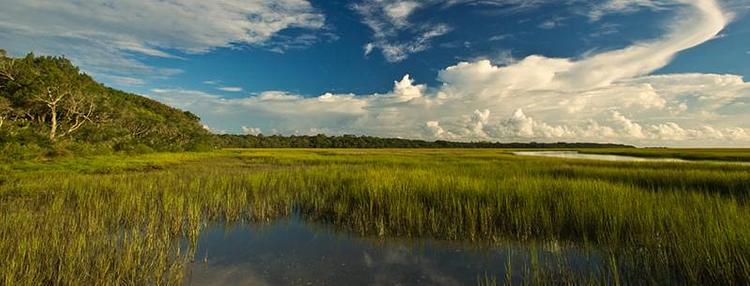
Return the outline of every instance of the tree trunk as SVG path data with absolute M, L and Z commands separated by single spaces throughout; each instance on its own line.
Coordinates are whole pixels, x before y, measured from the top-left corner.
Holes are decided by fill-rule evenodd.
M 57 109 L 57 105 L 56 103 L 49 106 L 51 111 L 51 126 L 49 135 L 49 139 L 54 142 L 56 138 L 57 122 L 57 112 L 56 107 Z

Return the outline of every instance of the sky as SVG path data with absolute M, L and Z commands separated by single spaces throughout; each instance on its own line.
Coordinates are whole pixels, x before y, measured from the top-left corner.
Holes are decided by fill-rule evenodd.
M 139 94 L 199 115 L 205 127 L 216 133 L 306 135 L 322 133 L 332 135 L 348 134 L 433 140 L 525 142 L 613 142 L 647 146 L 713 146 L 750 147 L 750 67 L 750 0 L 299 0 L 164 0 L 158 1 L 0 0 L 0 47 L 16 57 L 30 52 L 47 55 L 64 55 L 97 80 L 115 88 Z

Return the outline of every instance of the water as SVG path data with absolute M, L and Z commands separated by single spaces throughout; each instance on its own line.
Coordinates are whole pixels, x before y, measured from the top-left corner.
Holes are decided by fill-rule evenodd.
M 734 165 L 750 166 L 750 162 L 720 161 L 703 160 L 695 161 L 673 158 L 647 158 L 631 156 L 617 155 L 593 154 L 583 154 L 576 151 L 518 151 L 511 154 L 526 156 L 551 157 L 556 158 L 581 159 L 598 160 L 610 161 L 633 162 L 670 162 L 693 163 L 733 164 Z
M 533 252 L 540 264 L 553 267 L 563 261 L 573 271 L 584 273 L 598 269 L 599 259 L 597 255 L 572 247 L 562 247 L 555 243 L 535 247 L 514 243 L 493 246 L 462 243 L 452 243 L 423 240 L 387 240 L 359 238 L 355 236 L 334 231 L 330 226 L 323 226 L 304 222 L 295 216 L 269 225 L 213 226 L 205 230 L 199 238 L 195 261 L 191 264 L 186 285 L 476 285 L 479 280 L 495 276 L 498 284 L 503 284 L 508 261 L 513 264 L 511 279 L 517 284 L 524 280 L 524 270 L 528 270 Z
M 516 155 L 550 157 L 559 158 L 582 159 L 613 161 L 638 162 L 692 162 L 683 159 L 667 158 L 646 158 L 630 156 L 616 155 L 590 154 L 583 154 L 576 151 L 521 151 L 512 153 Z

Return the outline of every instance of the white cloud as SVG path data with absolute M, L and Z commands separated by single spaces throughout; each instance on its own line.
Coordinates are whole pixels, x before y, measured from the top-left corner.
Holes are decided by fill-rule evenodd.
M 367 43 L 364 47 L 364 55 L 367 56 L 372 52 L 375 47 L 373 43 Z
M 401 81 L 394 82 L 394 88 L 393 95 L 401 101 L 407 101 L 418 98 L 422 97 L 426 87 L 425 85 L 414 85 L 414 82 L 408 74 L 403 77 Z
M 625 48 L 593 55 L 576 61 L 560 58 L 549 58 L 542 56 L 530 56 L 513 65 L 505 67 L 492 66 L 489 61 L 462 63 L 447 69 L 441 73 L 440 79 L 482 92 L 489 90 L 563 90 L 567 91 L 586 90 L 609 86 L 618 81 L 648 74 L 666 65 L 676 53 L 700 44 L 711 39 L 722 30 L 729 20 L 721 10 L 715 1 L 699 0 L 691 5 L 694 9 L 684 13 L 684 19 L 672 25 L 670 32 L 661 39 L 638 43 Z
M 607 14 L 616 13 L 629 13 L 638 11 L 643 8 L 647 8 L 653 10 L 661 10 L 670 4 L 674 4 L 674 1 L 666 0 L 607 0 L 593 5 L 593 8 L 588 13 L 589 18 L 595 21 Z
M 713 0 L 697 0 L 684 5 L 683 16 L 691 21 L 679 20 L 671 25 L 666 34 L 658 39 L 639 43 L 617 50 L 590 55 L 580 59 L 552 58 L 536 55 L 497 66 L 486 60 L 460 63 L 446 68 L 439 73 L 440 86 L 431 88 L 417 83 L 408 75 L 395 82 L 392 91 L 382 94 L 357 95 L 327 93 L 317 97 L 307 97 L 280 91 L 271 91 L 244 98 L 227 98 L 188 90 L 155 90 L 153 97 L 179 107 L 197 112 L 208 125 L 244 132 L 242 125 L 285 134 L 306 134 L 314 132 L 361 134 L 395 137 L 450 140 L 567 141 L 620 142 L 641 145 L 699 145 L 750 146 L 750 84 L 737 75 L 703 74 L 681 74 L 647 75 L 666 64 L 679 52 L 709 40 L 719 33 L 730 19 Z
M 432 40 L 451 31 L 451 27 L 442 23 L 430 23 L 414 24 L 409 21 L 410 16 L 421 7 L 435 4 L 436 1 L 423 1 L 419 2 L 399 0 L 368 0 L 351 5 L 352 9 L 360 15 L 364 24 L 368 26 L 373 32 L 373 41 L 364 46 L 365 57 L 378 48 L 388 62 L 399 62 L 413 54 L 421 52 L 429 48 Z M 407 40 L 399 39 L 404 33 L 408 35 Z
M 551 20 L 547 20 L 547 21 L 542 22 L 538 27 L 542 29 L 553 29 L 557 27 L 558 27 L 559 24 L 555 21 Z
M 407 19 L 420 5 L 419 3 L 412 1 L 395 1 L 397 2 L 387 3 L 383 9 L 385 13 L 395 25 L 399 26 L 403 26 L 408 24 Z
M 211 86 L 212 86 L 217 90 L 218 90 L 226 92 L 242 92 L 243 88 L 242 87 L 232 86 L 223 86 L 224 82 L 220 80 L 206 80 L 201 83 Z
M 143 63 L 139 56 L 177 58 L 175 51 L 186 53 L 203 53 L 219 47 L 230 47 L 244 44 L 259 45 L 267 42 L 280 31 L 293 27 L 308 29 L 321 29 L 324 25 L 324 17 L 305 0 L 282 0 L 274 1 L 250 0 L 219 0 L 213 1 L 179 0 L 155 1 L 125 0 L 101 2 L 96 1 L 49 0 L 4 0 L 0 12 L 0 41 L 9 52 L 18 55 L 33 51 L 38 53 L 56 55 L 63 54 L 71 58 L 85 70 L 96 75 L 127 77 L 137 76 L 166 76 L 177 71 L 155 68 Z M 297 41 L 288 45 L 304 45 Z
M 217 89 L 222 91 L 229 92 L 241 92 L 244 90 L 240 87 L 232 87 L 228 86 L 226 87 L 217 87 Z
M 504 96 L 500 94 L 484 97 L 475 97 L 453 91 L 448 82 L 445 87 L 431 91 L 407 78 L 397 82 L 390 93 L 366 95 L 330 94 L 309 98 L 281 92 L 270 92 L 247 98 L 229 99 L 203 93 L 177 90 L 160 90 L 156 98 L 176 106 L 197 111 L 210 126 L 226 126 L 228 121 L 236 126 L 251 125 L 285 134 L 298 134 L 302 130 L 315 130 L 331 134 L 343 134 L 347 133 L 412 138 L 454 140 L 549 141 L 576 141 L 621 142 L 643 145 L 735 145 L 750 144 L 747 109 L 725 111 L 731 105 L 743 100 L 750 101 L 750 83 L 735 80 L 737 76 L 704 74 L 684 75 L 679 74 L 639 78 L 610 88 L 602 88 L 575 95 L 555 91 L 533 92 L 521 92 L 516 96 Z M 641 105 L 624 105 L 632 90 L 645 88 L 644 81 L 665 100 L 664 107 L 645 108 Z M 571 114 L 565 104 L 559 104 L 558 97 L 587 97 L 589 106 Z M 692 102 L 691 110 L 672 115 L 671 107 L 681 105 L 685 102 Z
M 262 133 L 262 131 L 260 128 L 256 128 L 243 126 L 241 128 L 243 132 L 243 134 L 248 135 L 258 135 Z
M 444 130 L 440 125 L 439 121 L 427 121 L 425 124 L 425 129 L 428 138 L 433 138 L 443 140 L 451 140 L 456 139 L 456 136 L 453 134 Z
M 450 27 L 444 24 L 440 24 L 423 30 L 413 39 L 403 42 L 381 42 L 376 40 L 375 47 L 380 48 L 386 59 L 391 62 L 398 62 L 407 58 L 412 54 L 418 53 L 426 50 L 430 47 L 430 43 L 432 39 L 443 35 L 451 31 Z
M 137 78 L 124 76 L 108 75 L 104 75 L 100 76 L 102 77 L 109 81 L 120 85 L 127 86 L 140 86 L 145 85 L 146 82 L 144 80 Z
M 630 119 L 621 114 L 617 111 L 612 111 L 612 119 L 615 123 L 615 126 L 619 126 L 625 134 L 634 138 L 641 139 L 646 137 L 643 132 L 643 129 L 640 124 L 634 122 Z
M 499 34 L 501 35 L 496 35 L 489 38 L 488 41 L 501 41 L 512 37 L 512 35 L 508 34 Z
M 419 11 L 430 9 L 443 9 L 459 5 L 483 6 L 496 11 L 516 12 L 537 7 L 545 3 L 554 2 L 554 0 L 422 0 L 418 1 L 410 0 L 363 0 L 349 6 L 362 17 L 362 22 L 373 31 L 372 42 L 363 46 L 365 57 L 375 50 L 379 50 L 388 62 L 400 62 L 415 54 L 422 52 L 430 48 L 433 40 L 452 31 L 452 27 L 441 21 L 429 20 L 411 21 L 412 16 Z M 492 42 L 509 36 L 507 35 L 491 37 Z

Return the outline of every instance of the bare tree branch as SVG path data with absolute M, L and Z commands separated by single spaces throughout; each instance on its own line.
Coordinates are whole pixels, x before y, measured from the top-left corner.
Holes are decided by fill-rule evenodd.
M 67 124 L 69 124 L 67 129 L 60 137 L 67 136 L 79 129 L 86 123 L 93 123 L 92 116 L 96 107 L 92 101 L 84 99 L 81 95 L 70 97 L 69 104 L 64 109 L 64 118 Z
M 59 84 L 47 87 L 42 95 L 36 95 L 35 99 L 47 106 L 50 123 L 49 139 L 54 142 L 57 138 L 57 130 L 59 126 L 59 121 L 58 121 L 61 104 L 63 100 L 71 96 L 71 92 L 72 88 L 67 84 Z
M 0 77 L 6 78 L 7 80 L 11 81 L 15 81 L 15 67 L 16 59 L 6 58 L 0 58 Z

